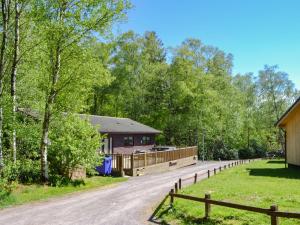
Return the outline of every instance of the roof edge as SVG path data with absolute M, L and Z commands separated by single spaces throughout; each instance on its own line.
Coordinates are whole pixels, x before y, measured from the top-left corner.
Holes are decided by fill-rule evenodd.
M 275 124 L 275 126 L 280 126 L 282 122 L 286 117 L 287 119 L 287 117 L 290 113 L 292 111 L 300 104 L 300 97 L 298 97 L 298 98 L 287 110 L 279 119 Z

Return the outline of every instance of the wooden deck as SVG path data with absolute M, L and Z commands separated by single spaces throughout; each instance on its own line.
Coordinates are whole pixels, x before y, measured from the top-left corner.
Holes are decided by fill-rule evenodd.
M 194 146 L 192 147 L 179 148 L 175 150 L 163 151 L 156 151 L 144 153 L 128 154 L 112 154 L 112 163 L 113 173 L 117 175 L 122 175 L 120 176 L 127 175 L 132 176 L 141 175 L 135 171 L 141 171 L 146 169 L 151 166 L 153 169 L 156 165 L 156 168 L 160 167 L 164 163 L 170 162 L 170 166 L 172 166 L 172 162 L 175 166 L 180 159 L 186 159 L 190 158 L 197 159 L 198 152 L 197 147 Z M 185 163 L 188 164 L 189 162 Z

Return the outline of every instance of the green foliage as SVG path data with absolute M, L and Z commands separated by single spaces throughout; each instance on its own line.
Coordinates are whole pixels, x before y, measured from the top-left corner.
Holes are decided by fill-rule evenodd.
M 200 155 L 205 154 L 205 159 L 228 159 L 238 157 L 238 151 L 261 151 L 260 155 L 266 150 L 280 149 L 279 130 L 273 126 L 278 118 L 274 114 L 276 108 L 280 116 L 298 93 L 286 75 L 276 71 L 276 67 L 266 67 L 257 78 L 250 74 L 232 76 L 233 58 L 231 54 L 227 54 L 217 48 L 205 45 L 198 39 L 187 39 L 179 47 L 171 49 L 168 61 L 165 56 L 167 52 L 158 36 L 153 32 L 147 32 L 142 36 L 131 31 L 121 35 L 114 41 L 105 45 L 105 66 L 110 69 L 113 79 L 111 83 L 104 86 L 95 88 L 94 95 L 89 101 L 91 105 L 90 112 L 94 114 L 129 117 L 163 131 L 162 135 L 157 138 L 157 143 L 161 144 L 182 146 L 191 145 L 198 145 L 201 150 Z M 255 141 L 260 149 L 249 149 L 251 140 Z M 275 102 L 269 97 L 275 94 L 277 100 Z M 204 135 L 204 152 L 202 149 Z
M 12 183 L 15 181 L 23 183 L 31 183 L 38 182 L 40 177 L 40 166 L 39 168 L 40 161 L 27 159 L 21 159 L 23 160 L 19 160 L 15 163 L 8 161 L 5 164 L 5 166 L 2 171 L 2 176 L 7 182 Z
M 37 160 L 39 159 L 39 148 L 41 132 L 41 122 L 21 113 L 18 114 L 17 132 L 18 136 L 17 135 L 18 157 L 21 161 L 23 158 L 26 162 L 26 159 Z
M 258 145 L 257 141 L 251 140 L 248 148 L 240 149 L 238 153 L 239 154 L 239 158 L 242 159 L 260 158 L 264 158 L 266 155 L 266 149 L 262 146 Z
M 0 202 L 7 198 L 11 193 L 13 189 L 14 186 L 9 182 L 6 178 L 0 177 L 1 178 L 0 181 Z
M 20 167 L 19 163 L 17 163 L 15 164 L 9 161 L 7 161 L 6 163 L 5 161 L 5 166 L 1 171 L 1 177 L 7 181 L 9 183 L 13 183 L 11 182 L 16 181 L 18 180 L 19 172 L 19 167 Z
M 19 168 L 19 170 L 18 181 L 22 183 L 34 183 L 39 182 L 40 178 L 40 161 L 38 160 L 34 160 L 27 159 L 20 161 Z
M 83 166 L 87 168 L 93 168 L 101 162 L 101 156 L 97 151 L 100 147 L 100 143 L 101 137 L 97 130 L 93 127 L 88 121 L 81 118 L 77 115 L 71 115 L 67 115 L 58 117 L 53 123 L 52 131 L 50 135 L 51 144 L 49 148 L 49 154 L 50 170 L 53 175 L 60 175 L 66 178 L 70 178 L 70 171 L 78 166 Z
M 230 159 L 238 157 L 260 157 L 265 155 L 265 151 L 283 149 L 283 133 L 274 127 L 274 123 L 299 94 L 287 74 L 278 70 L 277 66 L 267 66 L 255 77 L 252 73 L 232 75 L 233 63 L 233 56 L 222 51 L 216 47 L 206 45 L 199 40 L 191 38 L 172 48 L 166 48 L 158 36 L 154 31 L 148 31 L 142 35 L 129 31 L 115 37 L 111 31 L 114 23 L 123 20 L 132 4 L 127 0 L 46 1 L 37 0 L 19 2 L 22 9 L 20 20 L 20 56 L 17 73 L 17 107 L 38 110 L 38 117 L 32 118 L 18 113 L 15 122 L 12 108 L 10 68 L 14 39 L 14 15 L 11 19 L 6 54 L 5 73 L 3 77 L 4 89 L 0 97 L 1 106 L 4 112 L 2 148 L 6 167 L 2 172 L 8 182 L 18 181 L 27 183 L 36 182 L 39 177 L 38 162 L 46 157 L 41 157 L 41 140 L 50 140 L 49 153 L 49 163 L 53 183 L 60 185 L 69 179 L 69 171 L 79 165 L 86 166 L 89 174 L 93 174 L 94 166 L 100 162 L 95 150 L 99 148 L 100 136 L 88 123 L 74 116 L 77 112 L 122 117 L 128 117 L 156 128 L 164 132 L 157 139 L 157 144 L 175 145 L 179 146 L 198 145 L 201 154 L 206 159 Z M 12 138 L 14 129 L 17 134 L 17 162 L 13 165 L 12 154 Z M 48 132 L 49 127 L 49 138 L 44 138 Z M 49 116 L 43 117 L 46 110 Z M 43 128 L 43 121 L 47 122 Z

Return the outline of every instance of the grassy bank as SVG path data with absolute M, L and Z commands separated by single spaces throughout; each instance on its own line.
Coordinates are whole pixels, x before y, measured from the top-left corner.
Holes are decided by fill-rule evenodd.
M 96 177 L 87 178 L 82 182 L 74 183 L 66 186 L 58 187 L 45 186 L 36 184 L 30 185 L 20 185 L 18 184 L 14 190 L 9 196 L 4 199 L 0 200 L 0 208 L 4 208 L 10 206 L 22 204 L 39 200 L 43 200 L 48 199 L 52 197 L 56 197 L 65 195 L 71 193 L 88 190 L 91 189 L 98 188 L 113 184 L 127 180 L 127 178 L 115 177 L 104 177 L 94 176 Z
M 283 161 L 276 160 L 270 161 L 263 160 L 229 169 L 208 179 L 191 186 L 183 189 L 180 193 L 201 197 L 206 193 L 211 193 L 212 199 L 238 203 L 259 207 L 269 208 L 273 204 L 277 204 L 280 211 L 285 211 L 300 212 L 300 169 L 293 169 L 291 168 L 285 169 Z M 180 199 L 175 199 L 174 208 L 169 209 L 169 201 L 167 201 L 158 212 L 156 216 L 160 218 L 166 224 L 205 224 L 210 225 L 219 224 L 242 225 L 251 224 L 255 225 L 260 224 L 270 224 L 270 217 L 255 213 L 217 206 L 212 206 L 211 219 L 207 221 L 203 220 L 204 212 L 204 204 Z M 280 225 L 296 224 L 300 224 L 300 220 L 286 219 L 280 218 Z

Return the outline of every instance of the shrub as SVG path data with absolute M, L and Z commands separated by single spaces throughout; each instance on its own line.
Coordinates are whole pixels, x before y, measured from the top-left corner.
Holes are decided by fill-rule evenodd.
M 15 164 L 12 162 L 6 162 L 1 174 L 2 174 L 3 179 L 4 178 L 9 182 L 17 181 L 23 183 L 31 183 L 39 181 L 40 175 L 40 162 L 36 160 L 24 159 L 22 160 L 18 160 Z
M 238 154 L 237 150 L 233 149 L 221 148 L 217 149 L 213 152 L 213 158 L 216 160 L 229 160 L 236 159 L 238 158 Z
M 40 179 L 40 161 L 36 160 L 32 160 L 26 159 L 28 160 L 23 160 L 19 167 L 19 171 L 18 180 L 23 183 L 29 183 L 38 182 Z
M 13 187 L 13 184 L 6 179 L 7 178 L 0 177 L 0 200 L 4 200 L 7 196 L 9 196 L 12 191 Z
M 78 166 L 83 166 L 87 168 L 94 168 L 100 160 L 101 156 L 96 152 L 100 147 L 100 143 L 101 137 L 97 130 L 88 122 L 74 115 L 66 115 L 54 121 L 52 129 L 54 132 L 50 133 L 51 144 L 48 152 L 50 173 L 51 173 L 54 180 L 57 180 L 53 183 L 60 183 L 58 176 L 61 176 L 65 178 L 70 178 L 70 173 L 69 172 Z
M 247 148 L 243 149 L 240 149 L 238 153 L 239 153 L 239 158 L 242 159 L 249 159 L 254 158 L 254 154 L 255 154 L 253 149 L 251 148 Z
M 267 156 L 266 155 L 266 151 L 264 147 L 260 146 L 254 141 L 252 140 L 250 143 L 250 147 L 248 148 L 240 149 L 239 152 L 239 158 L 242 159 L 260 158 Z
M 2 178 L 6 180 L 9 183 L 13 182 L 18 180 L 19 172 L 19 167 L 20 163 L 17 161 L 15 165 L 13 162 L 8 161 L 3 164 L 5 165 L 2 170 L 1 173 Z

